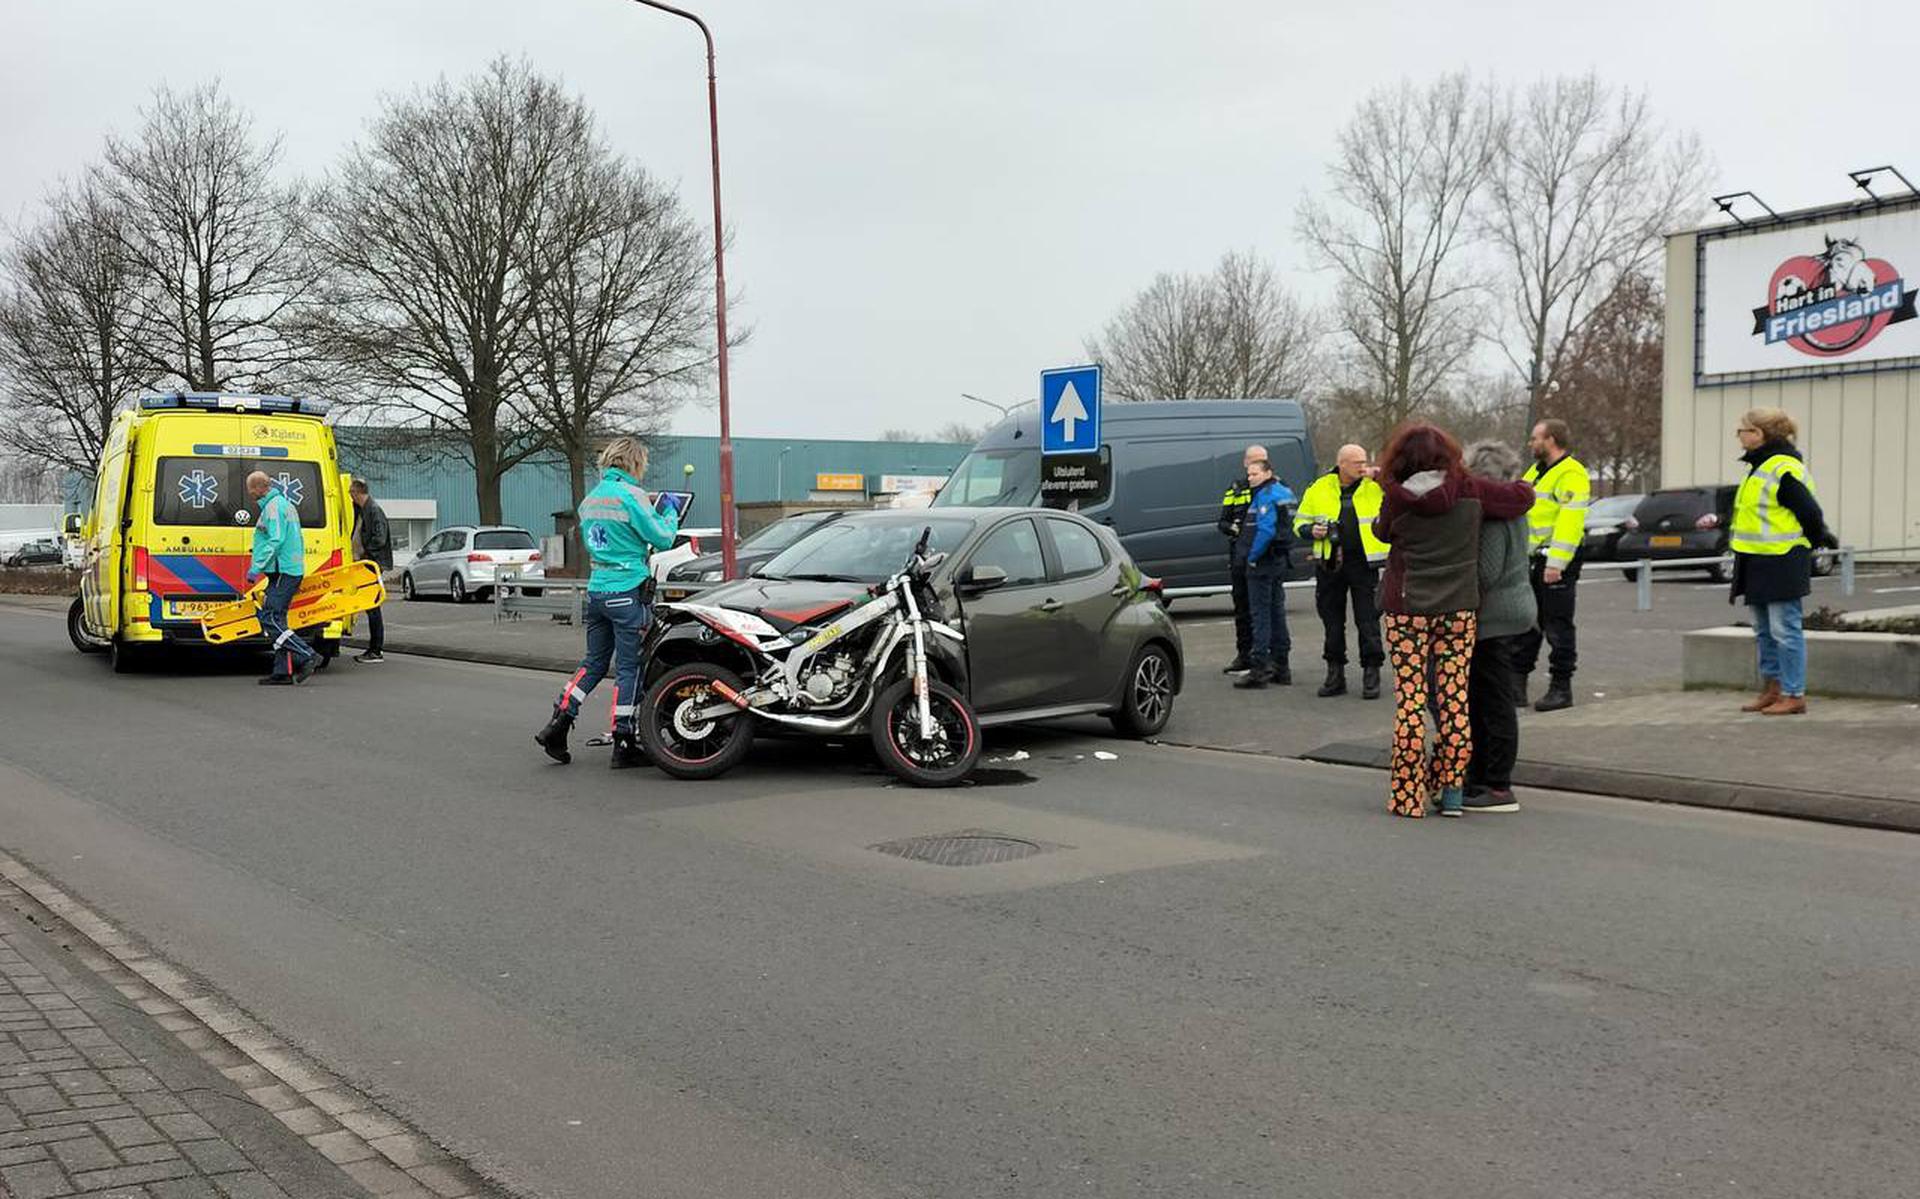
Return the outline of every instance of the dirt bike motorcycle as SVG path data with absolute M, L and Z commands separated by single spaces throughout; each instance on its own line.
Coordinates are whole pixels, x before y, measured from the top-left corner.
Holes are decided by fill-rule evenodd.
M 915 786 L 938 787 L 962 783 L 975 767 L 982 747 L 978 722 L 966 698 L 928 671 L 929 652 L 959 646 L 965 635 L 945 623 L 929 577 L 947 555 L 926 552 L 932 529 L 927 528 L 899 572 L 862 592 L 796 613 L 776 613 L 788 627 L 778 627 L 760 613 L 698 602 L 660 604 L 649 645 L 668 638 L 711 648 L 691 661 L 680 661 L 652 682 L 636 712 L 639 736 L 655 766 L 673 778 L 704 779 L 720 776 L 744 759 L 761 723 L 789 732 L 829 737 L 849 735 L 864 725 L 884 766 L 897 777 Z M 689 621 L 701 626 L 695 637 L 687 637 Z

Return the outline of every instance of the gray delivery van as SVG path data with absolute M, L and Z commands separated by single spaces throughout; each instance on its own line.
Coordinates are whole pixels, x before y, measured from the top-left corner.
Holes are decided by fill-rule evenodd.
M 1193 401 L 1107 403 L 1102 411 L 1102 488 L 1083 490 L 1081 499 L 1058 493 L 1045 500 L 1112 527 L 1134 560 L 1144 572 L 1161 578 L 1169 596 L 1221 593 L 1229 588 L 1227 546 L 1217 527 L 1223 493 L 1242 473 L 1242 455 L 1247 444 L 1265 444 L 1278 476 L 1298 497 L 1315 476 L 1306 416 L 1299 402 L 1291 400 Z M 1020 408 L 984 435 L 936 496 L 933 507 L 1038 506 L 1043 502 L 1038 405 Z

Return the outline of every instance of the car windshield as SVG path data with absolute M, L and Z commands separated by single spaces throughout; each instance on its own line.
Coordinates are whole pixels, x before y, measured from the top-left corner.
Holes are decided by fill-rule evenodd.
M 1040 454 L 1036 448 L 975 450 L 966 457 L 935 497 L 931 507 L 1033 507 L 1038 495 L 1040 478 Z
M 756 532 L 739 543 L 738 549 L 772 553 L 786 549 L 829 518 L 832 513 L 807 513 L 787 517 Z
M 534 549 L 535 543 L 530 533 L 520 530 L 492 530 L 479 532 L 474 535 L 473 542 L 475 550 L 493 549 L 498 550 L 509 550 Z
M 950 552 L 963 541 L 974 522 L 955 518 L 929 518 L 910 521 L 879 521 L 845 520 L 824 525 L 775 557 L 756 572 L 762 577 L 878 582 L 891 576 L 904 565 L 924 529 L 932 529 L 929 550 Z

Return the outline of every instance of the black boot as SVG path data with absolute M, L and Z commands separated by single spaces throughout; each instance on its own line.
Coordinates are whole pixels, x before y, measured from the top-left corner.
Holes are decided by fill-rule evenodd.
M 634 732 L 616 729 L 613 735 L 610 768 L 616 770 L 627 769 L 649 765 L 650 761 Z
M 563 764 L 571 763 L 571 756 L 568 746 L 568 735 L 574 723 L 574 717 L 557 708 L 548 723 L 534 735 L 534 740 L 551 759 Z
M 1282 661 L 1273 666 L 1269 674 L 1269 681 L 1275 685 L 1286 686 L 1293 684 L 1293 679 L 1289 663 Z
M 1250 665 L 1246 657 L 1241 654 L 1236 654 L 1232 661 L 1223 669 L 1222 673 L 1230 675 L 1238 675 L 1245 674 L 1250 669 Z
M 1232 685 L 1235 689 L 1265 689 L 1268 685 L 1270 671 L 1264 665 L 1256 664 L 1243 676 L 1237 679 Z
M 1347 690 L 1343 664 L 1329 662 L 1325 680 L 1316 693 L 1318 697 L 1325 698 L 1338 696 L 1346 694 Z
M 1573 703 L 1570 688 L 1570 680 L 1556 678 L 1551 680 L 1547 691 L 1533 707 L 1538 712 L 1547 712 L 1565 709 L 1571 707 Z
M 1379 666 L 1362 666 L 1362 699 L 1367 700 L 1377 700 L 1381 693 L 1381 671 Z

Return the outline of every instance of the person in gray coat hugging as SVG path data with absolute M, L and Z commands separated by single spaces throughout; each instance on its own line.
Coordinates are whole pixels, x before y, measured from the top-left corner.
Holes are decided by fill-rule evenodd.
M 1469 812 L 1513 812 L 1519 807 L 1512 793 L 1511 774 L 1517 755 L 1519 737 L 1517 716 L 1520 682 L 1514 664 L 1521 640 L 1536 624 L 1536 601 L 1529 580 L 1529 524 L 1524 516 L 1509 520 L 1484 519 L 1479 531 L 1478 565 L 1480 605 L 1468 684 L 1472 755 L 1466 776 L 1463 806 Z M 1519 478 L 1522 459 L 1508 444 L 1483 440 L 1469 446 L 1463 455 L 1469 475 L 1499 483 Z

